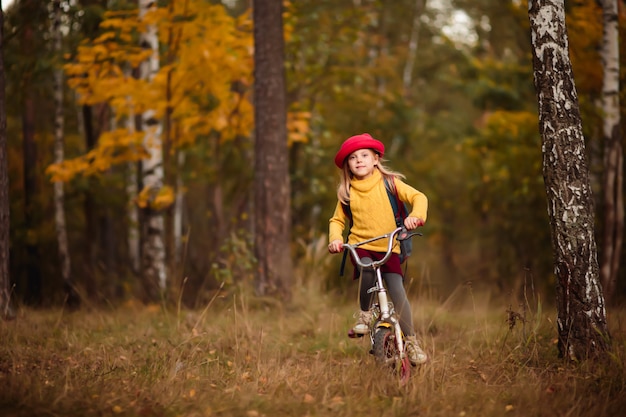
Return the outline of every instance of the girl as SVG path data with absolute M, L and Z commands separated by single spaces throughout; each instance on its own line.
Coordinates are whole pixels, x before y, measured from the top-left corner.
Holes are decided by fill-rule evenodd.
M 385 186 L 385 180 L 396 188 L 398 197 L 411 205 L 412 210 L 404 221 L 404 225 L 409 231 L 423 225 L 427 216 L 427 199 L 425 195 L 401 181 L 403 175 L 389 170 L 382 163 L 385 149 L 383 143 L 366 133 L 348 138 L 341 146 L 335 157 L 335 164 L 343 171 L 337 193 L 338 201 L 334 214 L 329 222 L 329 253 L 338 253 L 342 251 L 344 229 L 348 220 L 341 205 L 348 204 L 352 213 L 352 225 L 349 232 L 349 243 L 354 243 L 382 235 L 396 228 L 394 213 Z M 397 242 L 391 257 L 382 268 L 383 276 L 387 284 L 389 293 L 400 318 L 401 327 L 406 337 L 407 352 L 410 360 L 414 365 L 426 362 L 428 357 L 419 346 L 413 326 L 411 309 L 403 283 L 403 279 L 399 256 L 400 250 Z M 375 285 L 375 277 L 373 271 L 364 271 L 361 275 L 359 295 L 360 311 L 358 319 L 353 328 L 354 333 L 362 335 L 369 333 L 368 324 L 371 320 L 369 309 L 370 295 L 366 291 Z M 382 239 L 357 247 L 357 252 L 363 260 L 380 259 L 382 253 L 386 252 L 387 242 Z M 354 279 L 358 278 L 359 274 L 355 266 Z

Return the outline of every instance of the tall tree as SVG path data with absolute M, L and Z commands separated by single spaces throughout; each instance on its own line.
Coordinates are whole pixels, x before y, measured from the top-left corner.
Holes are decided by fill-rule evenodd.
M 85 226 L 82 231 L 84 244 L 81 249 L 83 253 L 83 259 L 87 260 L 77 265 L 78 273 L 82 278 L 81 283 L 85 289 L 88 296 L 95 298 L 98 294 L 102 294 L 102 289 L 99 281 L 98 266 L 104 264 L 100 259 L 99 237 L 107 232 L 101 229 L 101 224 L 98 220 L 102 208 L 98 201 L 98 196 L 101 189 L 98 180 L 94 178 L 86 178 L 87 186 L 81 190 L 83 203 L 83 214 L 85 221 Z M 104 8 L 104 0 L 81 0 L 78 23 L 80 37 L 86 39 L 94 39 L 98 34 Z M 88 152 L 98 146 L 99 135 L 102 130 L 100 118 L 94 115 L 98 113 L 98 108 L 103 106 L 93 103 L 83 103 L 80 107 L 79 119 L 81 123 L 80 129 L 84 135 L 85 147 Z
M 142 217 L 142 276 L 148 301 L 158 301 L 162 293 L 166 290 L 167 280 L 164 235 L 164 216 L 162 211 L 155 208 L 152 203 L 156 200 L 163 187 L 164 174 L 162 141 L 161 137 L 162 131 L 161 123 L 156 117 L 156 112 L 154 108 L 145 110 L 142 115 L 142 130 L 144 134 L 144 148 L 148 153 L 148 157 L 142 161 L 142 175 L 143 187 L 141 194 L 147 196 Z M 140 69 L 141 79 L 152 81 L 159 70 L 159 42 L 156 24 L 147 19 L 150 12 L 156 10 L 156 3 L 152 0 L 139 0 L 139 15 L 146 22 L 140 37 L 140 46 L 150 53 L 148 59 L 142 62 Z
M 552 242 L 555 260 L 558 342 L 560 355 L 571 360 L 579 360 L 600 355 L 610 347 L 610 340 L 606 317 L 604 298 L 600 284 L 594 228 L 593 206 L 578 99 L 569 56 L 567 29 L 565 23 L 564 0 L 529 0 L 529 15 L 533 56 L 534 80 L 538 98 L 539 128 L 543 143 L 543 173 L 547 196 Z
M 414 68 L 417 55 L 419 34 L 421 26 L 423 12 L 426 7 L 427 0 L 415 0 L 414 13 L 411 29 L 406 63 L 404 64 L 403 77 L 402 76 L 404 93 L 407 93 L 411 86 Z
M 71 279 L 71 263 L 67 235 L 66 220 L 64 204 L 64 185 L 62 181 L 54 181 L 54 200 L 55 220 L 59 258 L 61 265 L 61 271 L 64 285 L 66 302 L 71 307 L 76 307 L 79 303 L 79 299 Z M 64 83 L 63 70 L 60 63 L 54 72 L 54 95 L 55 117 L 54 116 L 55 138 L 54 150 L 55 158 L 55 163 L 61 163 L 64 159 L 64 116 L 63 111 Z M 54 49 L 59 60 L 63 57 L 62 41 L 63 37 L 62 30 L 62 17 L 61 0 L 54 0 L 53 5 L 51 33 L 54 44 Z
M 255 250 L 258 264 L 256 278 L 256 290 L 258 295 L 273 295 L 289 299 L 291 295 L 291 281 L 293 270 L 290 250 L 291 230 L 290 186 L 288 164 L 286 101 L 283 25 L 282 16 L 282 0 L 253 0 L 255 68 L 254 72 L 255 138 Z
M 623 179 L 623 160 L 622 135 L 620 127 L 620 82 L 618 10 L 617 0 L 602 0 L 603 18 L 603 36 L 601 53 L 603 68 L 602 103 L 604 150 L 604 184 L 603 189 L 604 233 L 602 245 L 600 273 L 603 290 L 606 300 L 610 300 L 614 292 L 618 277 L 623 240 L 624 220 Z
M 9 239 L 10 221 L 9 198 L 8 162 L 7 147 L 6 120 L 5 70 L 4 69 L 4 53 L 3 55 L 5 41 L 4 30 L 4 12 L 0 3 L 0 317 L 4 319 L 9 319 L 14 318 L 14 313 L 11 305 L 10 288 L 11 282 L 9 274 Z
M 28 238 L 25 246 L 27 267 L 27 300 L 34 305 L 42 302 L 42 277 L 39 265 L 39 246 L 37 230 L 38 222 L 36 198 L 39 192 L 37 158 L 37 143 L 35 139 L 35 134 L 37 115 L 36 116 L 35 80 L 36 62 L 34 58 L 36 23 L 29 17 L 38 13 L 36 0 L 24 0 L 18 4 L 23 21 L 23 25 L 20 38 L 20 47 L 30 58 L 22 79 L 21 98 L 23 149 L 24 205 L 24 214 Z

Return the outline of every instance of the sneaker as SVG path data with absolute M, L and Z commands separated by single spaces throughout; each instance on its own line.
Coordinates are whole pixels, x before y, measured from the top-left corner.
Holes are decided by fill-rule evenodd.
M 421 348 L 417 339 L 415 335 L 411 336 L 407 336 L 405 341 L 406 347 L 406 351 L 410 362 L 414 365 L 423 364 L 428 360 L 428 356 L 426 354 Z
M 364 335 L 370 333 L 370 324 L 372 320 L 372 313 L 369 311 L 360 311 L 359 316 L 355 324 L 352 329 L 355 334 Z

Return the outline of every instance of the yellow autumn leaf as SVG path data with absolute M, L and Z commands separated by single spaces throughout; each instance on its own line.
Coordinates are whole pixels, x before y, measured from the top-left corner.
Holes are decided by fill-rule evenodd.
M 156 119 L 161 120 L 169 106 L 172 113 L 171 124 L 180 134 L 170 136 L 173 148 L 190 144 L 215 132 L 221 142 L 250 134 L 254 124 L 254 110 L 249 96 L 252 84 L 253 56 L 252 20 L 249 12 L 234 19 L 222 4 L 215 5 L 202 0 L 190 0 L 186 2 L 174 2 L 172 7 L 154 7 L 140 20 L 137 10 L 114 11 L 106 12 L 100 26 L 102 33 L 98 38 L 81 43 L 74 61 L 64 66 L 68 84 L 77 94 L 80 104 L 94 105 L 105 102 L 122 125 L 130 117 L 152 110 Z M 77 159 L 80 163 L 51 169 L 51 176 L 65 180 L 77 175 L 90 175 L 107 170 L 113 165 L 135 160 L 146 155 L 143 147 L 162 146 L 160 139 L 140 145 L 138 134 L 123 135 L 117 132 L 108 137 L 106 132 L 99 138 L 97 149 Z M 171 59 L 161 56 L 161 65 L 150 80 L 133 78 L 126 68 L 137 67 L 153 53 L 137 45 L 135 35 L 145 29 L 148 25 L 155 25 L 161 43 L 166 47 L 170 41 L 169 32 L 177 35 L 176 45 L 170 45 Z M 304 141 L 309 127 L 304 117 L 300 116 L 294 120 L 292 141 Z M 149 200 L 161 207 L 169 204 L 169 196 L 165 194 Z

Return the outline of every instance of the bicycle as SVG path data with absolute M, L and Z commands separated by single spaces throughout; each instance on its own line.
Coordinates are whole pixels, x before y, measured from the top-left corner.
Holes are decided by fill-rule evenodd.
M 368 289 L 367 294 L 375 293 L 377 297 L 373 297 L 369 307 L 372 314 L 372 320 L 369 325 L 370 329 L 369 333 L 371 346 L 371 350 L 377 362 L 398 372 L 401 382 L 405 383 L 410 378 L 411 366 L 405 347 L 405 338 L 400 326 L 400 322 L 392 302 L 388 299 L 386 287 L 382 276 L 381 267 L 387 262 L 391 255 L 395 240 L 403 241 L 422 234 L 415 231 L 409 231 L 404 227 L 399 227 L 389 233 L 353 244 L 343 243 L 343 249 L 349 251 L 358 267 L 374 271 L 376 279 L 374 287 Z M 386 254 L 378 261 L 373 261 L 369 263 L 364 263 L 357 253 L 356 248 L 365 244 L 385 238 L 389 239 Z M 350 338 L 362 337 L 364 335 L 356 334 L 352 329 L 347 333 Z

